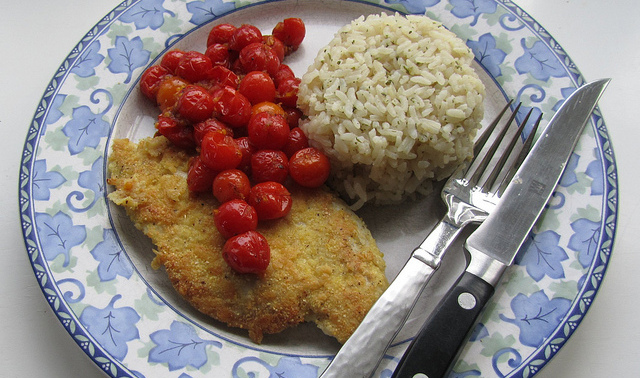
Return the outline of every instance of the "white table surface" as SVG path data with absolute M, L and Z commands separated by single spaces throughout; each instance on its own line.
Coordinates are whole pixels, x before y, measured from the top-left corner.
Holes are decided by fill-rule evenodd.
M 619 184 L 618 223 L 612 257 L 603 283 L 591 308 L 575 333 L 557 355 L 535 376 L 542 378 L 625 377 L 640 376 L 640 329 L 637 318 L 640 308 L 640 299 L 637 293 L 640 252 L 634 242 L 640 228 L 632 219 L 640 210 L 640 172 L 638 168 L 640 133 L 640 4 L 635 0 L 598 1 L 591 0 L 515 0 L 518 4 L 543 26 L 560 44 L 576 64 L 587 81 L 607 77 L 614 78 L 599 104 L 610 134 L 617 164 Z M 104 377 L 103 373 L 78 347 L 55 317 L 40 290 L 29 263 L 21 233 L 18 206 L 18 168 L 27 129 L 46 86 L 58 67 L 76 44 L 98 21 L 118 4 L 120 0 L 66 0 L 52 1 L 5 1 L 0 17 L 0 133 L 0 233 L 0 377 Z

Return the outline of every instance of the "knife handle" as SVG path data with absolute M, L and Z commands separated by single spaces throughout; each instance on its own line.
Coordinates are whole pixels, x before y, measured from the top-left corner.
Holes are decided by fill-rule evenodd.
M 436 378 L 443 377 L 449 372 L 480 313 L 494 292 L 493 286 L 466 270 L 441 301 L 437 308 L 428 319 L 403 356 L 391 378 L 410 378 L 420 373 L 429 378 Z

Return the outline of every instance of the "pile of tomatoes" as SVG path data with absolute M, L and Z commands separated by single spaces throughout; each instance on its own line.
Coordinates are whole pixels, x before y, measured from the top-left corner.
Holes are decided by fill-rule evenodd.
M 158 106 L 161 112 L 156 123 L 157 132 L 177 146 L 199 152 L 190 161 L 187 179 L 189 190 L 195 193 L 212 192 L 221 205 L 214 212 L 214 220 L 217 228 L 226 239 L 222 256 L 232 268 L 241 273 L 260 273 L 265 271 L 270 261 L 270 250 L 266 239 L 256 231 L 259 221 L 285 217 L 291 209 L 291 194 L 284 185 L 289 179 L 304 187 L 318 187 L 324 184 L 330 173 L 329 160 L 322 152 L 309 146 L 305 134 L 297 126 L 302 114 L 296 107 L 298 87 L 301 81 L 283 61 L 287 55 L 298 49 L 305 36 L 305 24 L 298 18 L 287 18 L 275 26 L 271 35 L 264 35 L 254 25 L 244 24 L 238 27 L 228 24 L 217 24 L 209 33 L 205 52 L 173 50 L 166 53 L 157 65 L 150 66 L 143 74 L 140 83 L 141 92 Z

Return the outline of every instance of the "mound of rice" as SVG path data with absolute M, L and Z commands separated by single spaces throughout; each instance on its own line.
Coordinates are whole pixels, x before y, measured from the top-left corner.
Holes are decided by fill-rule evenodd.
M 350 200 L 352 208 L 357 209 L 369 201 L 379 204 L 397 203 L 416 192 L 426 194 L 432 190 L 432 182 L 450 175 L 457 166 L 472 155 L 473 139 L 483 117 L 484 86 L 471 66 L 474 56 L 465 43 L 439 23 L 424 16 L 380 15 L 359 18 L 339 30 L 332 41 L 321 51 L 302 79 L 299 91 L 298 105 L 308 117 L 301 125 L 312 145 L 324 151 L 330 158 L 333 170 L 330 185 Z

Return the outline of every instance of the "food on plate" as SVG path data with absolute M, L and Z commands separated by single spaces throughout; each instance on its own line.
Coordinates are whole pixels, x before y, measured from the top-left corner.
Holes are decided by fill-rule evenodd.
M 351 201 L 352 208 L 357 209 L 367 202 L 382 203 L 396 203 L 416 193 L 429 193 L 433 180 L 445 178 L 462 162 L 471 157 L 474 137 L 483 116 L 484 86 L 471 66 L 474 56 L 465 43 L 439 23 L 424 16 L 408 16 L 379 14 L 359 18 L 339 30 L 332 41 L 319 52 L 313 63 L 302 77 L 298 94 L 298 105 L 308 119 L 302 121 L 300 126 L 313 146 L 324 152 L 330 158 L 332 169 L 330 185 Z
M 371 306 L 387 286 L 383 257 L 365 224 L 334 194 L 323 188 L 310 189 L 290 184 L 291 209 L 287 216 L 276 220 L 258 222 L 256 229 L 227 239 L 217 230 L 213 214 L 220 205 L 211 192 L 196 194 L 189 189 L 187 174 L 194 152 L 178 147 L 163 136 L 142 139 L 138 144 L 125 139 L 114 140 L 109 160 L 110 184 L 116 187 L 109 195 L 110 200 L 123 207 L 136 226 L 151 238 L 156 248 L 153 267 L 164 267 L 175 289 L 198 310 L 231 326 L 247 329 L 252 340 L 260 343 L 264 334 L 276 333 L 304 321 L 313 321 L 326 333 L 343 342 L 350 336 Z M 242 244 L 250 244 L 257 257 L 249 261 L 237 247 Z M 265 250 L 265 239 L 268 243 L 269 252 Z M 265 263 L 267 253 L 271 262 Z

